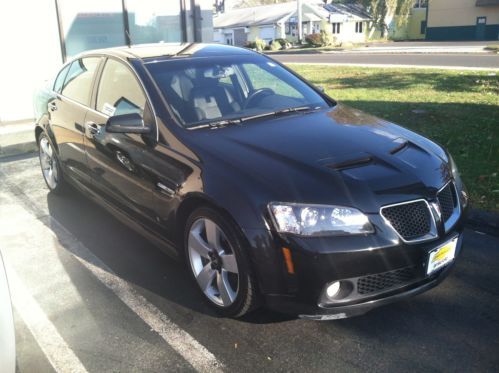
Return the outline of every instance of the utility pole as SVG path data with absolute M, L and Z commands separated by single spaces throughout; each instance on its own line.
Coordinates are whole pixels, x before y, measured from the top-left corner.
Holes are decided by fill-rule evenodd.
M 298 40 L 301 45 L 303 38 L 302 19 L 302 0 L 297 0 L 297 8 L 298 18 L 297 22 L 298 30 Z

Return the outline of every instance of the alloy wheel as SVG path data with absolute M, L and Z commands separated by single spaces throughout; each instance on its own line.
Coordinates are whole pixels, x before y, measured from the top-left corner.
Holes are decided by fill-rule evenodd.
M 59 175 L 57 163 L 53 149 L 51 145 L 46 137 L 42 137 L 40 140 L 39 152 L 41 166 L 43 175 L 46 182 L 50 189 L 54 190 L 57 186 L 59 181 Z
M 217 305 L 225 308 L 230 306 L 235 302 L 239 289 L 239 272 L 235 254 L 225 234 L 217 224 L 208 218 L 200 218 L 193 223 L 190 229 L 188 239 L 188 251 L 190 264 L 195 278 L 202 291 L 209 300 Z

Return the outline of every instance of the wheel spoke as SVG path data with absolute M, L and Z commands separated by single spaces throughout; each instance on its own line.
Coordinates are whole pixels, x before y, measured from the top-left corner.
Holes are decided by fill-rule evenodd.
M 40 141 L 40 146 L 43 152 L 46 156 L 51 157 L 51 151 L 49 149 L 49 145 L 47 140 L 46 139 L 42 139 L 42 141 Z
M 58 170 L 56 165 L 54 163 L 52 166 L 52 170 L 54 181 L 57 182 L 58 180 Z
M 207 263 L 199 273 L 197 276 L 197 280 L 199 284 L 203 291 L 206 291 L 212 283 L 216 273 L 216 271 L 211 268 L 211 263 Z
M 236 295 L 231 288 L 229 282 L 228 284 L 227 273 L 223 271 L 221 273 L 217 272 L 217 287 L 224 306 L 227 306 L 233 303 L 235 299 Z
M 235 273 L 237 274 L 238 273 L 238 269 L 236 259 L 234 254 L 231 254 L 227 255 L 221 255 L 222 265 L 223 269 L 224 269 L 229 272 Z
M 211 251 L 209 246 L 205 243 L 203 239 L 199 234 L 199 233 L 195 231 L 191 231 L 189 235 L 189 243 L 188 241 L 189 247 L 190 247 L 195 250 L 198 254 L 205 258 L 209 258 L 208 253 Z
M 221 250 L 220 243 L 220 231 L 218 227 L 213 221 L 207 219 L 204 221 L 205 227 L 207 240 L 211 248 L 216 250 L 219 251 Z

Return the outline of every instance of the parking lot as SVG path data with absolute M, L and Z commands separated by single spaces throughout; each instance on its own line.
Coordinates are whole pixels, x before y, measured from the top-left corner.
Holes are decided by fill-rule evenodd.
M 496 371 L 499 361 L 499 238 L 470 230 L 465 231 L 464 251 L 451 275 L 439 287 L 409 300 L 380 308 L 360 317 L 329 322 L 305 321 L 262 310 L 240 320 L 223 319 L 212 313 L 197 292 L 182 264 L 170 259 L 149 243 L 76 191 L 59 196 L 48 194 L 40 172 L 37 157 L 29 155 L 0 161 L 0 246 L 7 269 L 14 307 L 18 371 L 23 372 L 108 372 L 200 371 L 392 371 Z

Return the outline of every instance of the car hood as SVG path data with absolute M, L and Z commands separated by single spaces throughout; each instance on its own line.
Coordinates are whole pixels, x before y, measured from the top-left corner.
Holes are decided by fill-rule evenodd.
M 260 191 L 259 196 L 266 201 L 300 202 L 354 206 L 365 212 L 377 212 L 382 205 L 419 198 L 433 198 L 438 190 L 450 177 L 447 155 L 441 147 L 423 137 L 396 125 L 338 103 L 334 108 L 310 113 L 294 114 L 248 122 L 239 126 L 235 125 L 218 129 L 192 131 L 197 150 L 201 159 L 213 158 L 206 167 L 223 168 L 224 177 L 231 178 L 231 182 L 249 183 L 248 188 Z

